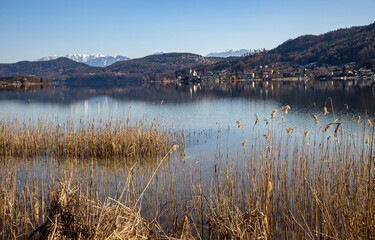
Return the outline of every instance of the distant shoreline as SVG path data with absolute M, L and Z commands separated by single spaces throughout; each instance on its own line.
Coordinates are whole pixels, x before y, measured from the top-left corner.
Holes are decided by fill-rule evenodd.
M 50 78 L 31 76 L 27 76 L 17 75 L 19 76 L 4 77 L 0 77 L 0 87 L 9 86 L 24 86 L 43 85 L 52 84 L 52 80 Z

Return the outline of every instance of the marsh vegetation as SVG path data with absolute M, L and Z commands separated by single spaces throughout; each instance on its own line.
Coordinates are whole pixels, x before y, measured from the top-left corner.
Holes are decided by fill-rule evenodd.
M 374 119 L 370 119 L 366 114 L 354 116 L 352 121 L 342 121 L 328 105 L 309 119 L 311 128 L 301 129 L 286 124 L 288 110 L 293 111 L 289 106 L 270 112 L 268 121 L 247 122 L 241 119 L 233 123 L 233 128 L 212 127 L 210 133 L 200 133 L 216 139 L 217 150 L 212 154 L 214 162 L 211 168 L 203 168 L 202 163 L 207 159 L 191 162 L 185 154 L 186 144 L 194 136 L 182 132 L 168 131 L 156 123 L 139 123 L 132 125 L 125 121 L 91 122 L 82 121 L 77 125 L 67 122 L 60 124 L 27 124 L 23 122 L 9 121 L 1 123 L 0 144 L 1 163 L 0 172 L 0 238 L 5 239 L 124 239 L 158 238 L 163 239 L 369 239 L 375 238 L 375 182 Z M 240 148 L 235 155 L 228 151 L 227 135 L 232 131 L 242 131 Z

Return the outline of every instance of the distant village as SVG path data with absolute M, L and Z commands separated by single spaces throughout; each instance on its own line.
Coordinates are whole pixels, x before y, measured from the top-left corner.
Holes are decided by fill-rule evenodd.
M 304 81 L 317 80 L 321 81 L 334 80 L 340 81 L 357 80 L 375 80 L 375 71 L 370 69 L 359 68 L 356 63 L 349 63 L 342 66 L 318 66 L 314 63 L 302 66 L 300 65 L 293 65 L 286 63 L 278 63 L 274 65 L 263 65 L 255 66 L 253 69 L 249 69 L 242 71 L 235 72 L 231 69 L 226 69 L 202 73 L 191 68 L 188 76 L 178 76 L 177 81 L 182 83 L 197 82 L 236 81 Z

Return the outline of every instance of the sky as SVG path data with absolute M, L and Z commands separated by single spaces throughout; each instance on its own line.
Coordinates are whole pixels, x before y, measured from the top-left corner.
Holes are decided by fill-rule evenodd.
M 133 58 L 141 57 L 162 51 L 171 52 L 188 52 L 204 55 L 214 52 L 242 49 L 272 49 L 287 40 L 306 34 L 321 34 L 332 30 L 354 26 L 367 25 L 375 21 L 375 0 L 320 0 L 314 1 L 280 0 L 249 0 L 245 1 L 235 0 L 122 0 L 0 0 L 0 63 L 9 63 L 25 60 L 32 61 L 39 58 L 51 55 L 64 56 L 69 53 L 121 55 Z

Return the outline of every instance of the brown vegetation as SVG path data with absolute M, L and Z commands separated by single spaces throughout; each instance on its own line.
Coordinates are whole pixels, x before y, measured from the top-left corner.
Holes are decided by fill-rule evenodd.
M 14 157 L 3 157 L 0 173 L 0 238 L 24 238 L 28 235 L 36 239 L 42 236 L 52 239 L 98 239 L 151 238 L 176 239 L 375 239 L 375 175 L 374 126 L 369 127 L 367 116 L 361 116 L 366 120 L 357 124 L 355 119 L 347 123 L 335 121 L 326 123 L 329 115 L 320 119 L 325 124 L 315 127 L 311 117 L 311 125 L 315 129 L 299 131 L 295 130 L 288 133 L 280 118 L 274 116 L 273 125 L 280 121 L 281 127 L 273 128 L 271 123 L 264 133 L 260 127 L 253 129 L 253 136 L 242 150 L 244 155 L 228 156 L 217 154 L 212 174 L 208 174 L 199 167 L 191 166 L 189 170 L 176 167 L 177 161 L 164 161 L 165 157 L 177 158 L 181 155 L 172 153 L 177 147 L 168 148 L 163 159 L 159 159 L 158 165 L 139 167 L 139 163 L 131 165 L 108 165 L 108 172 L 92 160 L 88 165 L 74 159 L 68 160 L 55 168 L 53 157 L 41 173 L 22 166 L 25 159 L 21 159 L 19 164 Z M 335 125 L 335 131 L 324 132 L 326 125 Z M 221 140 L 221 128 L 217 134 L 219 147 Z M 10 156 L 13 150 L 2 152 L 3 156 Z M 18 177 L 26 173 L 24 180 Z M 240 131 L 250 131 L 244 127 Z M 108 134 L 118 134 L 109 130 Z M 113 190 L 113 180 L 117 187 Z M 36 132 L 30 131 L 32 137 Z
M 39 119 L 38 124 L 32 125 L 15 121 L 3 122 L 0 123 L 0 156 L 4 157 L 9 156 L 28 157 L 49 155 L 57 157 L 74 158 L 86 158 L 90 157 L 107 158 L 122 158 L 132 156 L 142 157 L 147 156 L 155 156 L 166 153 L 170 144 L 170 135 L 167 131 L 161 130 L 154 124 L 146 126 L 143 122 L 137 123 L 134 127 L 129 125 L 128 121 L 123 122 L 119 121 L 106 123 L 101 121 L 85 122 L 81 120 L 78 126 L 69 121 L 62 124 L 46 124 Z

